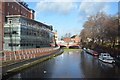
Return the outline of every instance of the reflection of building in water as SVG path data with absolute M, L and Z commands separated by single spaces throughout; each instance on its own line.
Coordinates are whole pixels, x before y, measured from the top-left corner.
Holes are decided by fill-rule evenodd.
M 5 28 L 4 31 L 4 50 L 11 50 L 9 51 L 13 50 L 26 49 L 33 48 L 48 47 L 53 40 L 52 40 L 54 35 L 52 31 L 52 27 L 42 23 L 36 21 L 32 19 L 27 18 L 20 15 L 10 15 L 8 16 L 7 17 L 7 22 L 4 27 Z

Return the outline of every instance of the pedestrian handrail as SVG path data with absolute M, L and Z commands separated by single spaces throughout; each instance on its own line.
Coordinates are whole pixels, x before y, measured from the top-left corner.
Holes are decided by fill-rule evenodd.
M 56 50 L 60 48 L 59 46 L 55 48 L 52 50 Z

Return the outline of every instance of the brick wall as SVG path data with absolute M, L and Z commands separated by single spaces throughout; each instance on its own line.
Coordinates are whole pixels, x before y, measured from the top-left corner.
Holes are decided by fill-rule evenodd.
M 17 2 L 5 2 L 5 13 L 6 17 L 8 15 L 21 15 L 26 17 L 30 19 L 34 19 L 34 12 L 33 14 L 31 10 L 26 8 L 19 3 Z M 32 16 L 31 17 L 31 15 L 32 15 Z
M 4 50 L 3 49 L 3 42 L 4 32 L 3 34 L 4 28 L 3 29 L 4 24 L 4 18 L 5 20 L 4 16 L 5 18 L 4 13 L 4 3 L 0 1 L 0 51 Z
M 26 59 L 27 60 L 28 59 L 35 58 L 46 55 L 50 54 L 60 49 L 58 48 L 60 47 L 55 47 L 57 48 L 41 48 L 29 49 L 14 51 L 4 51 L 2 58 L 0 58 L 0 60 L 7 61 L 16 61 L 14 60 L 18 61 L 16 60 L 22 60 Z
M 17 2 L 3 2 L 0 0 L 0 51 L 4 50 L 3 49 L 3 45 L 4 39 L 3 41 L 4 34 L 4 30 L 5 16 L 10 15 L 21 15 L 26 17 L 30 19 L 34 19 L 34 12 L 33 12 L 29 9 L 26 8 L 19 3 Z

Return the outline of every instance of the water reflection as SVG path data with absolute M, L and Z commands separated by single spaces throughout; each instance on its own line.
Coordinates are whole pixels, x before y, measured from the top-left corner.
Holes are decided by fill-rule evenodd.
M 81 52 L 80 50 L 78 51 L 67 51 L 60 55 L 56 57 L 42 63 L 39 63 L 39 64 L 32 67 L 13 76 L 13 78 L 97 78 L 114 77 L 120 77 L 120 71 L 119 67 L 117 67 L 114 65 L 104 63 L 98 60 L 98 58 L 92 57 L 94 56 L 88 54 L 84 52 Z
M 84 52 L 80 54 L 82 55 L 81 56 L 82 60 L 81 58 L 82 61 L 81 66 L 83 71 L 86 78 L 116 78 L 120 77 L 120 69 L 116 68 L 117 67 L 113 64 L 110 64 L 99 61 L 98 58 L 96 58 Z M 117 73 L 116 71 L 117 69 Z
M 99 60 L 98 64 L 99 62 L 98 66 L 99 64 L 100 67 L 104 69 L 105 68 L 114 68 L 115 64 L 111 64 L 105 63 Z

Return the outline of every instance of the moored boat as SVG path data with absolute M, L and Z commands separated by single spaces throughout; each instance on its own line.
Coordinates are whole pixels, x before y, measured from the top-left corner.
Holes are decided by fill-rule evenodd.
M 99 56 L 99 60 L 100 60 L 107 63 L 114 63 L 115 61 L 113 57 L 111 57 L 109 53 L 101 53 Z

